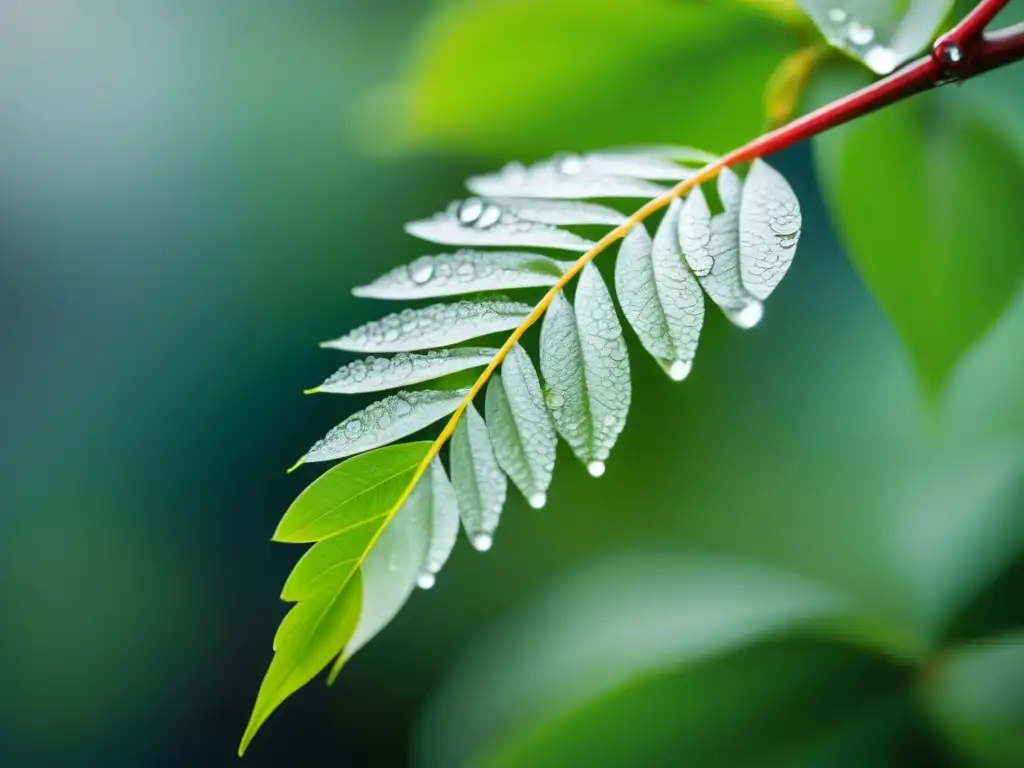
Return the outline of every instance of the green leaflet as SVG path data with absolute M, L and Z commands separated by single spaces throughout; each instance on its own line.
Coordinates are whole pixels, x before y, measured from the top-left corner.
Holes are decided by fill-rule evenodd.
M 304 491 L 284 516 L 275 538 L 286 542 L 320 539 L 297 564 L 283 588 L 282 599 L 298 601 L 283 620 L 272 645 L 275 653 L 260 690 L 238 752 L 242 754 L 267 717 L 289 696 L 304 685 L 344 650 L 347 658 L 381 628 L 403 604 L 425 562 L 428 540 L 422 514 L 415 504 L 406 504 L 383 531 L 387 518 L 431 444 L 423 442 L 386 447 L 348 461 L 321 476 Z M 390 567 L 395 558 L 405 565 L 401 570 Z
M 308 682 L 325 667 L 353 635 L 360 614 L 362 593 L 360 576 L 357 572 L 347 588 L 337 593 L 322 593 L 313 599 L 296 604 L 284 619 L 275 637 L 275 655 L 261 685 L 253 711 L 239 747 L 239 756 L 243 754 L 257 731 L 275 709 L 289 696 Z
M 372 516 L 385 514 L 397 500 L 429 448 L 429 442 L 417 442 L 391 446 L 352 458 L 330 469 L 304 490 L 288 509 L 274 534 L 273 539 L 280 542 L 303 543 L 315 542 L 364 523 Z
M 1020 293 L 1024 274 L 1024 262 L 1017 248 L 1007 245 L 1019 238 L 1019 201 L 1024 195 L 1024 161 L 1006 121 L 987 110 L 989 100 L 969 82 L 955 93 L 935 92 L 898 104 L 818 137 L 814 143 L 819 172 L 837 226 L 843 236 L 851 260 L 892 321 L 908 349 L 924 392 L 933 399 L 940 394 L 958 362 L 988 331 Z M 818 78 L 816 104 L 863 82 L 864 77 L 838 74 L 834 68 Z M 1002 96 L 1012 101 L 1014 89 L 1008 86 Z

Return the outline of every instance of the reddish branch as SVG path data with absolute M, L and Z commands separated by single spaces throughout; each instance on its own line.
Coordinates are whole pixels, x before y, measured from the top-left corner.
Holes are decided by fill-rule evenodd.
M 987 33 L 984 28 L 1010 0 L 983 0 L 959 24 L 936 41 L 930 53 L 908 64 L 887 77 L 759 137 L 727 155 L 723 160 L 729 166 L 780 151 L 832 128 L 924 91 L 949 83 L 963 81 L 1012 62 L 1024 59 L 1024 23 Z

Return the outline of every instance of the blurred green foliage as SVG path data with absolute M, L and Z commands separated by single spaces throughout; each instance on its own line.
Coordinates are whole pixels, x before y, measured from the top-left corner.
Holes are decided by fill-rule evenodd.
M 797 43 L 798 32 L 787 23 L 793 15 L 788 3 L 686 2 L 602 0 L 521 0 L 517 2 L 443 2 L 423 28 L 400 84 L 380 92 L 368 104 L 371 138 L 388 146 L 435 146 L 499 158 L 534 159 L 550 152 L 552 147 L 580 150 L 622 143 L 681 143 L 723 153 L 766 128 L 761 96 L 766 81 L 779 62 Z
M 1010 244 L 1019 228 L 1018 213 L 1007 201 L 1024 197 L 1024 154 L 1020 151 L 1024 129 L 1024 108 L 1015 96 L 1024 90 L 1024 78 L 1019 67 L 997 71 L 953 91 L 932 92 L 843 126 L 815 139 L 816 159 L 827 195 L 852 260 L 903 338 L 928 397 L 937 397 L 958 361 L 986 333 L 1021 294 L 1024 260 Z M 819 72 L 814 102 L 821 105 L 871 79 L 834 68 Z

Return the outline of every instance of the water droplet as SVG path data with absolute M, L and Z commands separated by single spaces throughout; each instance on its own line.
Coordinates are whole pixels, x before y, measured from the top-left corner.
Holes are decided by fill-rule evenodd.
M 549 408 L 554 409 L 561 408 L 564 404 L 564 398 L 559 394 L 549 389 L 544 396 L 545 402 Z
M 563 174 L 568 175 L 574 175 L 579 174 L 582 170 L 582 161 L 580 157 L 574 154 L 570 154 L 562 157 L 558 163 L 558 171 Z
M 422 285 L 428 282 L 434 274 L 433 258 L 425 256 L 414 260 L 408 267 L 409 276 L 412 282 L 418 285 Z
M 747 329 L 754 327 L 760 322 L 763 317 L 763 306 L 759 301 L 751 300 L 741 310 L 730 312 L 730 317 L 736 325 L 742 328 Z
M 477 221 L 484 211 L 484 203 L 478 198 L 473 197 L 463 201 L 459 207 L 458 212 L 458 218 L 461 223 L 466 224 L 471 224 Z
M 617 421 L 617 417 L 613 414 L 609 414 L 605 416 L 603 421 L 604 425 L 610 427 L 615 425 Z
M 546 494 L 542 492 L 534 493 L 528 498 L 528 502 L 531 507 L 535 509 L 540 509 L 544 507 L 547 501 Z
M 837 25 L 844 24 L 848 19 L 848 14 L 844 9 L 836 7 L 831 9 L 827 12 L 827 16 L 830 22 Z
M 692 363 L 678 360 L 671 364 L 668 370 L 668 375 L 675 381 L 683 381 L 689 374 L 692 369 Z
M 356 438 L 363 432 L 363 426 L 360 420 L 356 419 L 349 422 L 345 427 L 346 433 L 349 438 Z
M 427 590 L 431 589 L 436 584 L 436 578 L 434 574 L 429 572 L 423 572 L 417 576 L 417 586 L 422 589 Z
M 487 533 L 477 533 L 472 538 L 472 544 L 474 548 L 481 552 L 487 552 L 493 545 L 493 537 Z
M 497 223 L 501 218 L 502 213 L 501 208 L 496 205 L 490 204 L 485 207 L 480 215 L 475 221 L 475 226 L 480 229 L 485 229 L 490 227 Z
M 606 470 L 606 466 L 604 462 L 600 461 L 593 461 L 587 464 L 587 470 L 591 476 L 596 478 L 603 476 Z
M 875 38 L 875 32 L 873 28 L 856 21 L 852 21 L 847 30 L 847 35 L 852 44 L 859 46 L 865 46 L 870 44 Z
M 942 48 L 940 52 L 943 59 L 948 62 L 955 64 L 962 61 L 963 55 L 962 49 L 954 43 L 949 43 Z
M 881 46 L 874 46 L 865 53 L 863 58 L 868 67 L 877 73 L 882 74 L 888 74 L 895 70 L 901 62 L 899 55 L 891 49 Z

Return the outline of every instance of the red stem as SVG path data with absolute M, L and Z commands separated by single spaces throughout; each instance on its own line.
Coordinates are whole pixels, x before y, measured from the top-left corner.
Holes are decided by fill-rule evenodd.
M 886 77 L 757 138 L 727 155 L 722 164 L 730 166 L 783 150 L 830 129 L 921 92 L 952 82 L 962 81 L 1012 62 L 1024 59 L 1024 22 L 986 35 L 983 28 L 1009 0 L 983 0 L 956 27 L 936 41 L 930 54 L 921 57 Z
M 936 42 L 937 46 L 943 43 L 956 45 L 963 50 L 967 50 L 975 43 L 980 40 L 986 27 L 1004 7 L 1008 4 L 1009 0 L 982 0 L 974 9 L 967 14 L 955 28 L 943 36 Z

